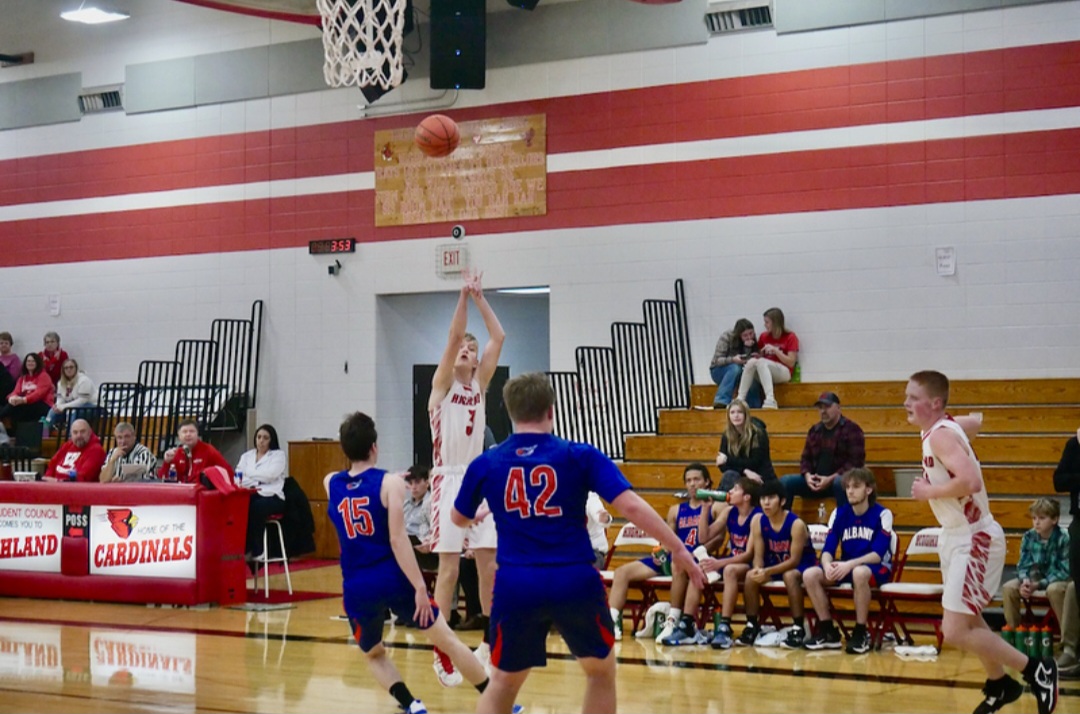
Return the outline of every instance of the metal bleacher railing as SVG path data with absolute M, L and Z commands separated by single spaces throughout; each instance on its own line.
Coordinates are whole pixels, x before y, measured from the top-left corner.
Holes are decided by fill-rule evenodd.
M 144 360 L 140 365 L 136 382 L 106 382 L 99 386 L 95 430 L 107 448 L 111 446 L 115 424 L 123 420 L 132 423 L 141 442 L 159 455 L 171 444 L 180 421 L 193 418 L 199 425 L 200 431 L 239 431 L 244 428 L 247 410 L 256 405 L 262 320 L 264 307 L 260 299 L 252 304 L 250 319 L 218 319 L 211 324 L 211 339 L 192 339 L 178 340 L 173 360 Z
M 640 323 L 614 322 L 611 331 L 612 347 L 579 347 L 576 351 L 576 372 L 548 372 L 555 392 L 555 433 L 566 438 L 590 443 L 612 458 L 622 458 L 626 434 L 655 432 L 658 424 L 658 410 L 664 408 L 689 408 L 693 376 L 683 280 L 674 282 L 674 300 L 646 300 L 643 304 L 644 321 Z

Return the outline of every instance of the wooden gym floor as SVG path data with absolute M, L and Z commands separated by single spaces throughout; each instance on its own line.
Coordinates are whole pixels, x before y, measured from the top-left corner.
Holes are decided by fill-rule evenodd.
M 396 712 L 396 703 L 375 684 L 339 616 L 341 602 L 336 598 L 299 602 L 293 609 L 259 612 L 225 609 L 193 610 L 0 597 L 0 712 L 21 712 Z M 662 648 L 627 635 L 617 646 L 619 708 L 625 712 L 970 712 L 979 701 L 983 676 L 978 661 L 948 648 L 935 662 L 905 661 L 888 651 L 858 656 L 773 649 Z M 478 694 L 469 686 L 442 689 L 431 670 L 431 649 L 416 630 L 395 629 L 386 636 L 392 656 L 410 687 L 432 712 L 473 712 Z M 548 668 L 534 670 L 519 699 L 529 714 L 579 711 L 582 692 L 581 672 L 556 635 L 548 639 Z M 329 566 L 293 574 L 293 585 L 298 590 L 341 592 L 338 570 Z M 1080 714 L 1080 683 L 1064 682 L 1058 712 Z M 1002 711 L 1034 714 L 1035 700 L 1028 694 Z M 479 640 L 479 632 L 464 632 L 463 639 L 473 647 Z M 284 589 L 284 577 L 274 576 L 271 587 Z

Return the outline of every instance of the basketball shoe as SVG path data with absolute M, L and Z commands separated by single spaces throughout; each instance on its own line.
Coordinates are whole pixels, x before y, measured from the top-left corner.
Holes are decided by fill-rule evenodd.
M 667 646 L 699 645 L 706 644 L 708 641 L 704 634 L 699 631 L 691 618 L 680 620 L 680 621 L 672 635 L 662 640 L 661 644 Z
M 872 643 L 869 633 L 865 627 L 857 626 L 848 641 L 845 651 L 849 654 L 862 654 L 870 651 Z
M 974 714 L 990 714 L 996 712 L 1004 706 L 1020 698 L 1024 690 L 1023 685 L 1007 675 L 998 680 L 986 680 L 982 692 L 985 698 L 974 711 Z
M 819 631 L 815 634 L 804 641 L 803 645 L 806 649 L 814 651 L 825 649 L 840 649 L 842 645 L 840 633 L 835 627 L 824 628 L 819 626 Z
M 459 686 L 463 680 L 461 673 L 456 670 L 449 656 L 436 647 L 434 653 L 433 668 L 441 684 L 446 687 L 452 687 Z
M 733 633 L 730 625 L 726 622 L 721 622 L 717 628 L 711 643 L 712 649 L 729 649 L 734 645 Z
M 752 646 L 756 643 L 757 638 L 761 631 L 761 628 L 759 624 L 748 624 L 744 629 L 740 636 L 736 639 L 736 644 L 740 646 Z
M 781 647 L 788 649 L 802 649 L 806 636 L 804 628 L 798 625 L 793 625 L 785 638 L 781 643 Z
M 428 714 L 428 711 L 422 701 L 418 699 L 414 699 L 411 703 L 408 708 L 400 707 L 400 710 L 406 714 Z
M 1039 661 L 1032 657 L 1023 672 L 1024 679 L 1031 688 L 1032 694 L 1036 697 L 1039 714 L 1050 714 L 1055 710 L 1058 699 L 1058 668 L 1054 660 L 1049 658 Z

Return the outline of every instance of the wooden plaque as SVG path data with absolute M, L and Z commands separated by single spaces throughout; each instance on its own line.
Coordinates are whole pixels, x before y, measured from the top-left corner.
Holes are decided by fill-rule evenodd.
M 448 157 L 434 158 L 424 155 L 413 141 L 414 127 L 377 131 L 375 137 L 376 227 L 407 225 L 546 214 L 546 117 L 542 114 L 458 123 L 461 144 Z

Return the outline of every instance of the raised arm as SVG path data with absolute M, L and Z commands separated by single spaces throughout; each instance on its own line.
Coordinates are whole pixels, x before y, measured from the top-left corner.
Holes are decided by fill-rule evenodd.
M 432 388 L 429 398 L 428 407 L 429 411 L 434 410 L 446 396 L 452 386 L 454 377 L 453 371 L 458 352 L 465 334 L 467 325 L 467 310 L 469 290 L 469 284 L 467 280 L 460 290 L 459 297 L 450 325 L 447 343 L 432 380 Z
M 482 390 L 486 390 L 497 368 L 505 338 L 505 332 L 493 310 L 483 293 L 481 282 L 478 274 L 471 282 L 471 289 L 470 293 L 481 315 L 489 336 L 489 340 L 482 353 L 476 376 Z

